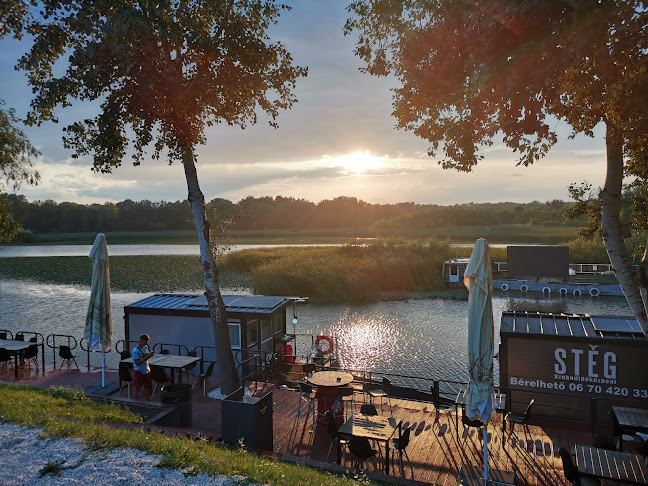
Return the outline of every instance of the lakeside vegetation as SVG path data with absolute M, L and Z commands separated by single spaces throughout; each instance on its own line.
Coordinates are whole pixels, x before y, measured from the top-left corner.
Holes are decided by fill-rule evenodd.
M 471 247 L 452 247 L 449 240 L 431 238 L 424 240 L 410 240 L 398 238 L 386 238 L 334 246 L 273 247 L 242 250 L 221 255 L 219 259 L 221 287 L 229 289 L 248 289 L 254 293 L 268 295 L 298 295 L 311 297 L 313 301 L 328 302 L 356 302 L 398 298 L 422 293 L 446 295 L 445 277 L 441 276 L 443 261 L 456 257 L 470 257 Z M 111 288 L 116 291 L 141 292 L 203 292 L 204 285 L 198 255 L 158 255 L 154 256 L 110 256 Z M 0 278 L 20 280 L 25 279 L 43 283 L 88 286 L 91 278 L 91 263 L 88 257 L 23 257 L 3 258 L 0 267 Z M 571 263 L 604 263 L 608 261 L 603 242 L 579 238 L 568 242 Z M 506 261 L 506 248 L 491 248 L 491 261 Z
M 5 422 L 34 427 L 41 427 L 45 436 L 83 439 L 87 448 L 91 450 L 102 450 L 121 447 L 135 449 L 161 456 L 159 467 L 183 469 L 188 476 L 203 473 L 214 475 L 243 476 L 250 482 L 279 485 L 300 485 L 345 486 L 359 483 L 378 484 L 363 477 L 355 478 L 350 475 L 335 474 L 322 469 L 285 462 L 268 456 L 262 456 L 247 452 L 243 449 L 233 450 L 222 444 L 202 440 L 196 441 L 185 438 L 169 436 L 146 430 L 112 426 L 108 424 L 138 424 L 143 420 L 124 406 L 99 402 L 88 399 L 82 391 L 63 387 L 53 387 L 42 389 L 27 386 L 0 384 L 0 414 Z

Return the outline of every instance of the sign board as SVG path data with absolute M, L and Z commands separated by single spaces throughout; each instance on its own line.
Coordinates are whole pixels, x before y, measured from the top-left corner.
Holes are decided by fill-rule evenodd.
M 582 407 L 588 401 L 583 399 L 597 398 L 602 405 L 608 402 L 631 401 L 636 408 L 648 408 L 648 368 L 645 364 L 645 358 L 648 347 L 645 342 L 632 342 L 620 339 L 545 339 L 540 336 L 518 337 L 508 336 L 500 352 L 505 352 L 505 367 L 502 371 L 501 385 L 515 392 L 527 392 L 522 396 L 535 398 L 537 403 L 545 403 L 544 415 L 552 415 L 551 407 L 558 416 Z
M 515 277 L 559 277 L 566 278 L 569 274 L 569 251 L 568 247 L 560 246 L 507 246 L 507 275 Z

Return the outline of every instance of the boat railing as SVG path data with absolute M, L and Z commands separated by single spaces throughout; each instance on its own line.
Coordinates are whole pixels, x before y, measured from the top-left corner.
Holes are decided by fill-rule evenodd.
M 137 340 L 127 340 L 123 339 L 116 342 L 114 347 L 116 351 L 117 352 L 121 354 L 122 352 L 127 351 L 130 353 L 132 345 L 133 347 L 140 342 Z
M 234 352 L 235 361 L 238 363 L 237 368 L 238 373 L 244 389 L 246 381 L 254 381 L 256 385 L 266 369 L 271 366 L 275 355 L 271 352 L 259 350 L 245 350 L 241 349 Z M 244 354 L 250 354 L 250 357 L 244 358 Z
M 85 352 L 86 352 L 87 356 L 87 369 L 89 370 L 91 366 L 91 354 L 95 351 L 92 351 L 90 345 L 86 339 L 82 338 L 79 342 L 80 349 Z M 112 348 L 105 351 L 106 355 L 112 351 Z
M 12 331 L 11 331 L 7 329 L 0 329 L 0 336 L 3 336 L 2 339 L 14 339 L 14 335 L 13 335 Z
M 56 362 L 57 350 L 60 346 L 65 345 L 69 347 L 71 351 L 78 347 L 78 343 L 77 339 L 73 336 L 69 335 L 55 334 L 48 334 L 45 340 L 45 344 L 52 349 L 53 357 L 53 364 L 56 368 Z

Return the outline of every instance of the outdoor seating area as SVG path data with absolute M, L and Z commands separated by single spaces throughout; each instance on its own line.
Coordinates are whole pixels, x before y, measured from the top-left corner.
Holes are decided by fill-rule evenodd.
M 464 411 L 466 391 L 465 384 L 435 381 L 429 386 L 428 399 L 405 399 L 399 396 L 401 377 L 372 377 L 345 370 L 296 364 L 276 368 L 270 381 L 248 381 L 244 383 L 258 398 L 273 392 L 273 450 L 288 460 L 306 460 L 328 467 L 358 468 L 383 479 L 398 478 L 439 485 L 476 484 L 483 467 L 482 422 L 469 420 Z M 613 406 L 614 423 L 594 436 L 590 424 L 578 424 L 544 420 L 533 414 L 533 400 L 517 407 L 521 412 L 511 413 L 505 390 L 496 390 L 494 412 L 487 426 L 487 446 L 490 471 L 504 484 L 527 485 L 567 485 L 581 481 L 605 479 L 607 484 L 648 484 L 648 471 L 643 445 L 648 433 L 648 414 L 645 410 Z M 55 385 L 74 386 L 96 391 L 101 381 L 98 363 L 83 360 L 85 345 L 61 336 L 34 341 L 9 339 L 16 336 L 7 334 L 5 340 L 30 346 L 35 342 L 48 350 L 37 368 L 24 352 L 15 375 L 15 354 L 0 362 L 0 380 L 43 386 Z M 161 402 L 160 387 L 168 382 L 191 384 L 193 424 L 186 427 L 159 427 L 181 435 L 221 437 L 220 417 L 223 401 L 206 397 L 206 393 L 218 383 L 217 377 L 207 382 L 214 370 L 214 363 L 202 363 L 199 354 L 168 348 L 169 353 L 157 353 L 150 361 L 151 368 L 162 375 L 151 402 Z M 106 377 L 111 387 L 111 400 L 129 401 L 132 397 L 132 358 L 125 348 L 119 355 L 118 368 L 107 368 Z M 77 363 L 68 358 L 61 348 L 69 348 Z

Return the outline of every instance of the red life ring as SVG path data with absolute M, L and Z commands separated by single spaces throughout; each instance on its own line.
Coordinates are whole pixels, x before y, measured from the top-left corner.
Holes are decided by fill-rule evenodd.
M 324 335 L 319 335 L 316 340 L 315 343 L 316 346 L 319 345 L 322 340 L 327 341 L 329 345 L 327 349 L 326 350 L 322 350 L 322 355 L 327 355 L 331 353 L 333 349 L 334 343 L 333 345 L 333 340 L 331 337 Z

